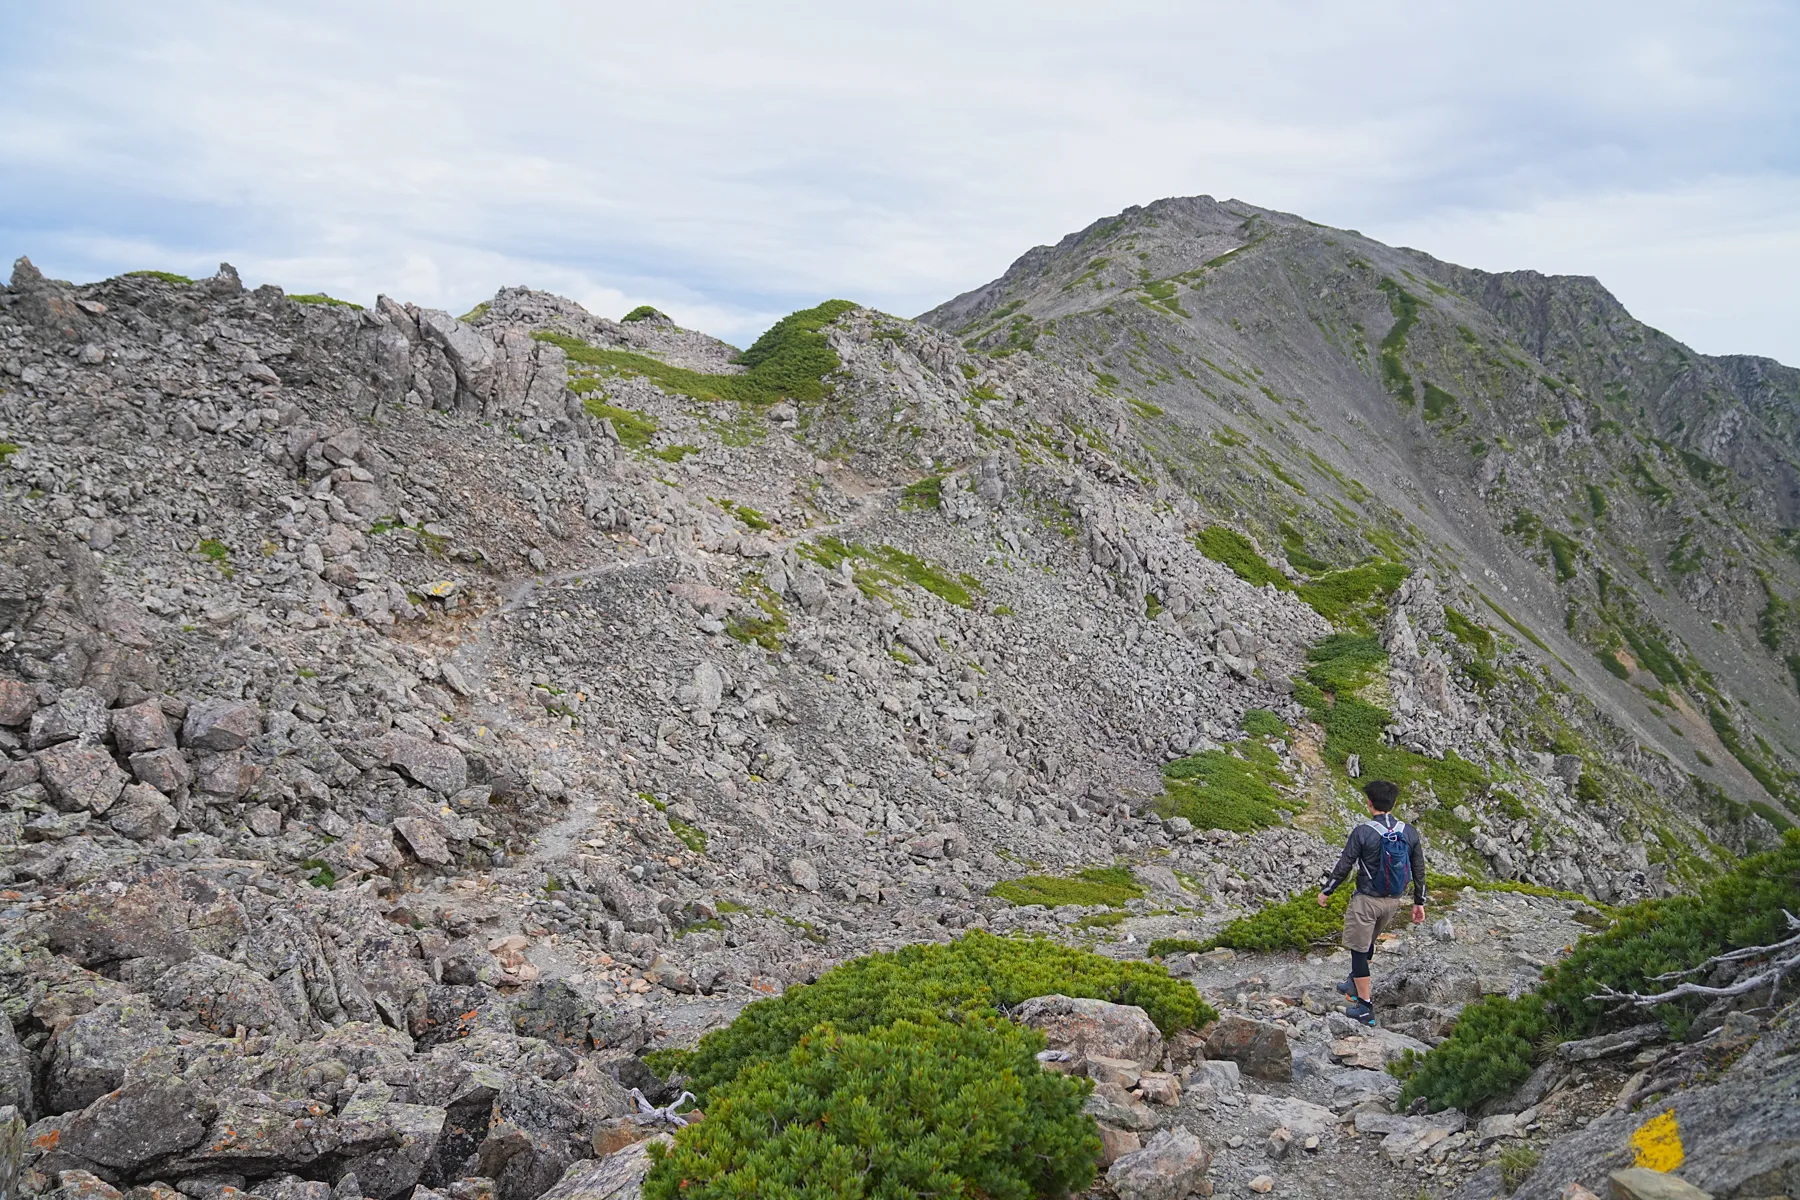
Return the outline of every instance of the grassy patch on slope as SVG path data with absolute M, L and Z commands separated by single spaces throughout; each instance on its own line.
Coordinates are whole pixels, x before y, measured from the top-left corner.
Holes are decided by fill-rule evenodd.
M 728 400 L 757 405 L 772 405 L 784 399 L 802 402 L 822 400 L 826 390 L 822 379 L 841 364 L 821 330 L 856 304 L 848 301 L 834 300 L 784 317 L 734 360 L 749 369 L 744 374 L 713 374 L 677 367 L 641 353 L 596 347 L 577 337 L 548 331 L 535 331 L 533 338 L 561 346 L 573 363 L 597 369 L 603 374 L 644 377 L 664 391 L 710 401 Z

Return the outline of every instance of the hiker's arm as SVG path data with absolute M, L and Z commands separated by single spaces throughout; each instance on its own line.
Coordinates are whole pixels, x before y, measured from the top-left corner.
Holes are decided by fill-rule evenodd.
M 1416 826 L 1411 829 L 1412 837 L 1410 843 L 1410 862 L 1415 908 L 1421 908 L 1425 905 L 1427 897 L 1426 868 L 1422 836 Z
M 1358 826 L 1348 837 L 1344 848 L 1334 868 L 1321 880 L 1320 893 L 1321 897 L 1328 896 L 1340 886 L 1353 870 L 1360 856 L 1358 838 L 1362 827 Z

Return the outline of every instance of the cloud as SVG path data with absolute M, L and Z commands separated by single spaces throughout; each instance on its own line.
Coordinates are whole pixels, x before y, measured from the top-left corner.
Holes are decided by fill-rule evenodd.
M 366 299 L 378 290 L 461 312 L 506 282 L 553 288 L 613 312 L 646 302 L 741 345 L 780 312 L 840 295 L 909 315 L 997 275 L 1017 254 L 1126 206 L 1181 193 L 1235 196 L 1474 262 L 1590 270 L 1679 337 L 1800 360 L 1800 332 L 1758 314 L 1783 285 L 1758 249 L 1780 242 L 1800 164 L 1800 90 L 1790 77 L 1800 20 L 1782 5 L 1524 4 L 1482 8 L 1407 4 L 921 3 L 900 7 L 763 4 L 357 3 L 332 0 L 279 8 L 197 0 L 150 5 L 68 0 L 12 14 L 0 64 L 10 86 L 0 98 L 0 242 L 58 274 L 86 278 L 146 265 L 200 273 L 226 258 L 251 279 Z M 1605 212 L 1627 212 L 1635 236 L 1616 239 Z M 1683 271 L 1705 301 L 1674 305 Z

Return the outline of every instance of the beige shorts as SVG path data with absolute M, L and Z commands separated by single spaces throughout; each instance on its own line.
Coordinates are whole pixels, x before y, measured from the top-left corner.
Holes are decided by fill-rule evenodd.
M 1382 898 L 1359 893 L 1352 896 L 1346 909 L 1344 920 L 1343 947 L 1351 951 L 1367 953 L 1372 951 L 1376 938 L 1385 930 L 1396 914 L 1411 907 L 1411 899 L 1407 896 Z

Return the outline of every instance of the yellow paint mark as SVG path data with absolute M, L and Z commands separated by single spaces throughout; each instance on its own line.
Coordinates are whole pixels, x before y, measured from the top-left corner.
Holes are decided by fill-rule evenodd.
M 1631 1135 L 1630 1142 L 1635 1151 L 1635 1166 L 1662 1172 L 1675 1171 L 1686 1160 L 1677 1119 L 1672 1109 L 1646 1121 Z

